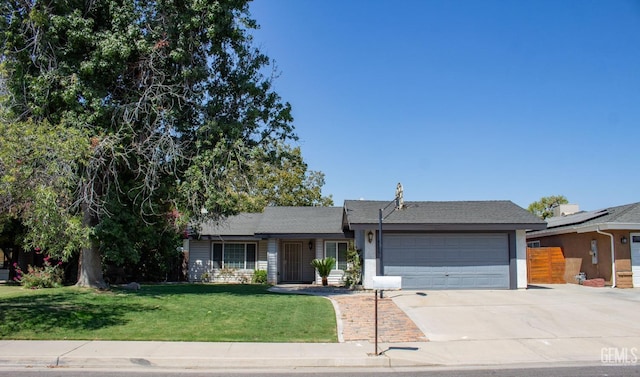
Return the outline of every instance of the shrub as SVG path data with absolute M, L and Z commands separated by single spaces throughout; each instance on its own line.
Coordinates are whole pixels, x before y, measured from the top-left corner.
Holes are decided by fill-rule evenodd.
M 228 267 L 224 267 L 218 271 L 218 278 L 220 279 L 224 282 L 229 282 L 236 277 L 236 275 L 237 269 Z
M 53 288 L 62 286 L 64 275 L 64 271 L 59 267 L 63 262 L 59 262 L 55 265 L 51 263 L 50 257 L 44 257 L 44 267 L 34 267 L 30 265 L 28 267 L 28 272 L 24 273 L 16 263 L 14 265 L 17 276 L 13 279 L 25 287 L 33 289 L 44 288 Z
M 253 275 L 252 278 L 252 282 L 255 284 L 267 284 L 267 271 L 265 270 L 255 270 Z
M 347 250 L 347 269 L 343 278 L 346 286 L 352 289 L 358 284 L 360 284 L 362 275 L 362 263 L 359 250 L 355 248 L 353 242 L 350 242 L 349 247 Z

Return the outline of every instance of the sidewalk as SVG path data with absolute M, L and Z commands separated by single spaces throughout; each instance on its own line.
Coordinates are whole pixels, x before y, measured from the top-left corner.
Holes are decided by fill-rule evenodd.
M 146 342 L 96 341 L 0 341 L 0 366 L 61 367 L 117 368 L 142 367 L 165 368 L 193 368 L 197 369 L 222 368 L 297 367 L 382 366 L 388 365 L 388 357 L 369 357 L 363 347 L 357 344 L 295 343 L 216 343 L 194 342 Z
M 368 342 L 322 344 L 310 343 L 220 343 L 154 342 L 84 341 L 0 341 L 0 370 L 4 367 L 41 367 L 106 368 L 110 369 L 129 368 L 197 369 L 338 367 L 446 367 L 495 366 L 505 367 L 523 365 L 547 366 L 551 364 L 600 364 L 605 361 L 638 365 L 630 352 L 625 360 L 619 358 L 615 360 L 602 352 L 610 347 L 619 350 L 636 348 L 635 355 L 639 354 L 640 341 L 639 337 L 617 338 L 614 343 L 600 338 L 560 339 L 543 340 L 539 339 L 429 342 L 380 344 L 381 355 L 373 355 L 374 345 Z

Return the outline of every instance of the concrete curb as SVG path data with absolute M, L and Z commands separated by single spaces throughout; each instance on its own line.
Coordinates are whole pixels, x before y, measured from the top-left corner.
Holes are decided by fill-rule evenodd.
M 119 368 L 183 368 L 187 369 L 236 368 L 358 367 L 390 367 L 390 358 L 384 355 L 369 356 L 362 344 L 350 343 L 215 343 L 193 342 L 129 342 L 107 341 L 70 342 L 60 341 L 0 341 L 0 367 L 36 367 Z
M 347 358 L 280 358 L 276 359 L 270 358 L 195 358 L 191 357 L 179 358 L 106 358 L 61 358 L 56 366 L 72 368 L 76 367 L 101 369 L 102 368 L 130 368 L 134 367 L 147 368 L 200 369 L 211 369 L 220 368 L 224 369 L 247 368 L 320 368 L 343 367 L 387 367 L 391 365 L 389 359 L 385 357 L 359 358 L 355 359 Z M 43 367 L 50 365 L 38 364 Z

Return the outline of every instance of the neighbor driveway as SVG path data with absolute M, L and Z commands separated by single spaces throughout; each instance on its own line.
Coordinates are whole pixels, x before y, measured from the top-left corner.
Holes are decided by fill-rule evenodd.
M 424 333 L 430 341 L 533 339 L 594 338 L 619 338 L 640 336 L 640 289 L 591 288 L 571 284 L 538 286 L 525 290 L 491 290 L 407 291 L 387 292 L 388 296 L 407 314 Z

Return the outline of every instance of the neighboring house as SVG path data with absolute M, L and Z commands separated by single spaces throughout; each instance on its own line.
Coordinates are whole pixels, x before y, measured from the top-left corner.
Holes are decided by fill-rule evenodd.
M 330 284 L 340 284 L 346 267 L 346 250 L 352 241 L 363 257 L 363 286 L 371 289 L 374 275 L 402 276 L 404 289 L 468 289 L 472 288 L 499 289 L 526 288 L 526 230 L 540 230 L 545 228 L 546 223 L 510 201 L 416 202 L 404 202 L 399 209 L 392 206 L 383 211 L 382 230 L 382 247 L 379 249 L 380 209 L 388 207 L 389 202 L 375 201 L 351 200 L 345 202 L 343 207 L 267 207 L 263 213 L 241 214 L 221 222 L 202 226 L 198 234 L 185 241 L 185 248 L 189 253 L 190 281 L 201 281 L 204 273 L 224 281 L 224 268 L 233 268 L 236 274 L 249 276 L 256 269 L 266 269 L 269 283 L 321 283 L 310 262 L 313 258 L 335 257 L 338 262 L 335 270 L 329 278 Z
M 587 279 L 598 278 L 603 278 L 611 285 L 616 286 L 618 280 L 640 288 L 640 202 L 593 211 L 584 211 L 564 216 L 555 216 L 547 219 L 547 229 L 529 232 L 526 237 L 528 245 L 534 247 L 561 247 L 567 261 L 572 259 L 577 260 L 576 266 L 577 272 L 584 272 Z

